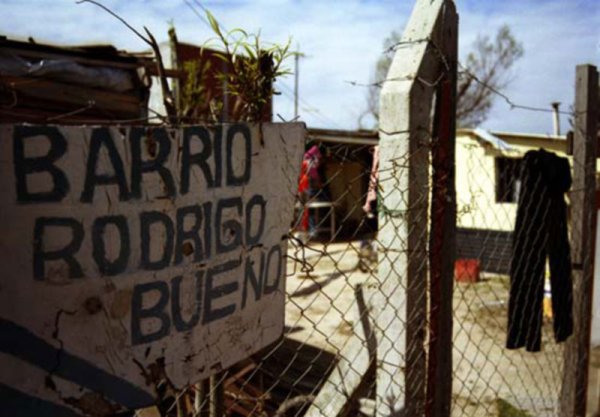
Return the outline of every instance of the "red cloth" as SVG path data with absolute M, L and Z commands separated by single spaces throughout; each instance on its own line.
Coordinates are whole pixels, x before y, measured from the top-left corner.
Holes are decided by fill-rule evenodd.
M 313 184 L 319 184 L 320 182 L 319 174 L 318 169 L 321 161 L 322 155 L 317 145 L 313 145 L 309 150 L 305 152 L 304 157 L 304 161 L 308 161 L 308 174 L 309 180 L 313 182 Z
M 304 201 L 309 197 L 306 194 L 308 190 L 309 186 L 309 177 L 308 172 L 309 166 L 309 162 L 305 158 L 302 162 L 300 177 L 299 181 L 298 192 L 300 196 L 301 201 L 304 205 Z M 309 227 L 309 215 L 307 207 L 303 207 L 302 211 L 302 215 L 300 225 L 300 230 L 308 231 Z
M 307 160 L 303 160 L 302 163 L 300 177 L 299 181 L 298 192 L 301 194 L 307 191 L 309 185 L 308 170 L 308 166 L 309 164 Z

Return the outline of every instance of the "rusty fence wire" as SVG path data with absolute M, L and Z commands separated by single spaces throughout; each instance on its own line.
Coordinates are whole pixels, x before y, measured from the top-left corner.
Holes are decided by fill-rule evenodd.
M 393 238 L 382 241 L 377 232 L 399 215 L 388 208 L 378 207 L 378 216 L 367 215 L 364 210 L 372 168 L 373 146 L 359 143 L 336 143 L 316 140 L 306 146 L 318 145 L 322 156 L 319 174 L 323 180 L 319 193 L 298 199 L 294 224 L 288 238 L 285 333 L 279 342 L 213 379 L 194 387 L 197 415 L 259 416 L 422 415 L 426 406 L 426 375 L 420 373 L 418 364 L 427 362 L 429 335 L 412 341 L 405 334 L 411 326 L 427 331 L 429 325 L 427 313 L 416 311 L 385 317 L 386 311 L 381 305 L 415 289 L 405 288 L 406 281 L 397 280 L 388 294 L 381 294 L 388 276 L 382 273 L 381 265 L 390 254 L 385 247 L 391 243 L 406 248 L 405 235 L 399 231 Z M 564 345 L 555 342 L 547 270 L 544 290 L 540 352 L 506 349 L 513 237 L 519 193 L 523 183 L 520 177 L 522 155 L 503 151 L 483 142 L 472 133 L 458 135 L 456 150 L 457 160 L 457 249 L 454 275 L 453 312 L 453 367 L 452 416 L 557 415 L 563 375 Z M 407 181 L 389 178 L 379 184 L 378 194 L 396 193 L 404 200 L 409 190 L 399 187 Z M 383 385 L 395 378 L 389 398 L 382 397 Z M 427 256 L 422 256 L 416 270 L 428 274 Z M 428 297 L 427 279 L 416 292 Z M 220 414 L 209 414 L 211 405 L 216 408 L 222 400 Z M 532 253 L 523 253 L 519 262 L 529 262 Z M 416 404 L 412 410 L 404 410 L 405 402 Z M 382 354 L 382 346 L 387 346 L 390 355 Z M 401 272 L 392 267 L 389 277 Z M 308 207 L 309 219 L 303 214 Z M 429 304 L 427 311 L 437 308 Z
M 135 413 L 140 417 L 245 416 L 402 416 L 423 415 L 427 405 L 427 369 L 430 340 L 428 314 L 437 307 L 428 303 L 429 250 L 426 243 L 418 253 L 409 249 L 408 234 L 420 242 L 428 242 L 430 195 L 423 195 L 408 204 L 409 185 L 405 169 L 415 154 L 395 155 L 389 167 L 379 170 L 381 178 L 376 188 L 378 199 L 393 200 L 398 207 L 378 205 L 375 212 L 365 213 L 377 134 L 345 136 L 309 133 L 305 149 L 319 147 L 318 192 L 298 192 L 294 220 L 287 237 L 285 333 L 278 342 L 229 369 L 181 391 L 171 392 L 173 387 L 164 386 L 165 394 L 156 414 Z M 483 140 L 472 132 L 458 135 L 456 147 L 457 218 L 455 279 L 453 295 L 453 331 L 452 416 L 558 415 L 564 364 L 564 346 L 554 341 L 550 293 L 544 290 L 541 352 L 506 349 L 512 244 L 521 182 L 519 178 L 521 154 Z M 425 225 L 416 235 L 406 224 L 406 210 L 419 206 Z M 424 279 L 415 281 L 411 287 L 401 275 L 408 269 Z M 430 145 L 426 140 L 415 152 L 429 155 Z M 383 237 L 377 231 L 397 229 Z M 524 262 L 532 254 L 521 253 Z M 422 159 L 429 166 L 428 156 Z
M 376 213 L 364 212 L 372 174 L 375 137 L 341 141 L 309 133 L 306 149 L 319 148 L 320 162 L 314 174 L 319 176 L 318 192 L 299 192 L 292 226 L 288 236 L 285 333 L 281 340 L 230 369 L 192 387 L 172 399 L 162 415 L 235 416 L 288 416 L 423 415 L 428 403 L 426 366 L 430 341 L 428 313 L 437 307 L 426 303 L 426 310 L 412 309 L 418 302 L 404 297 L 417 293 L 428 299 L 428 244 L 422 254 L 408 252 L 407 233 L 400 228 L 405 213 L 377 204 Z M 519 194 L 523 191 L 522 154 L 482 140 L 474 131 L 465 131 L 456 137 L 456 184 L 457 202 L 456 261 L 454 265 L 453 326 L 452 416 L 557 415 L 563 375 L 564 347 L 554 338 L 552 302 L 549 289 L 549 268 L 545 265 L 540 344 L 538 352 L 507 348 L 511 262 L 528 263 L 538 254 L 524 252 L 514 261 L 512 248 Z M 407 207 L 409 182 L 403 178 L 410 154 L 394 158 L 388 174 L 382 168 L 376 190 L 380 201 L 395 195 L 400 205 Z M 426 279 L 409 289 L 406 280 L 397 278 L 408 265 Z M 413 204 L 425 207 L 427 222 L 431 195 L 424 195 Z M 382 239 L 380 230 L 398 225 L 397 232 Z M 541 288 L 525 288 L 526 294 L 539 292 Z M 427 226 L 417 239 L 427 240 Z M 541 235 L 538 230 L 527 230 L 531 236 Z M 428 144 L 415 152 L 429 152 Z M 176 410 L 195 410 L 190 415 Z
M 391 212 L 365 213 L 364 207 L 371 178 L 374 146 L 365 142 L 349 143 L 315 139 L 309 135 L 306 148 L 318 147 L 321 157 L 316 173 L 319 177 L 318 192 L 299 192 L 293 224 L 288 237 L 285 332 L 281 340 L 238 365 L 188 389 L 173 398 L 163 414 L 178 415 L 177 410 L 193 410 L 196 416 L 300 416 L 373 415 L 377 393 L 376 380 L 398 379 L 399 363 L 406 360 L 400 341 L 405 335 L 407 320 L 405 315 L 385 318 L 372 312 L 374 305 L 393 298 L 406 291 L 399 282 L 388 287 L 393 293 L 383 294 L 376 289 L 383 287 L 377 265 L 386 255 L 382 242 L 377 237 L 378 224 L 397 215 Z M 399 188 L 399 184 L 407 183 L 391 176 L 378 189 L 404 198 L 408 190 Z M 382 399 L 390 408 L 399 407 L 405 392 L 404 384 L 397 384 L 391 392 L 397 397 Z M 375 372 L 378 341 L 389 348 L 388 354 L 389 364 L 381 364 L 378 377 Z M 411 317 L 420 327 L 425 325 L 421 317 Z M 412 382 L 425 388 L 425 381 L 418 378 Z M 391 270 L 388 274 L 391 283 L 395 274 Z M 370 143 L 376 142 L 376 136 L 371 134 Z M 399 232 L 395 239 L 404 239 Z M 393 244 L 400 247 L 403 242 L 399 241 Z M 418 267 L 426 271 L 425 263 Z

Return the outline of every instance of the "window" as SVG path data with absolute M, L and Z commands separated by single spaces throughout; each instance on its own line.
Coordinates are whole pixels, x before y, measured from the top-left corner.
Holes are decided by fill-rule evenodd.
M 495 157 L 496 202 L 501 203 L 517 203 L 521 184 L 520 176 L 521 164 L 522 158 Z

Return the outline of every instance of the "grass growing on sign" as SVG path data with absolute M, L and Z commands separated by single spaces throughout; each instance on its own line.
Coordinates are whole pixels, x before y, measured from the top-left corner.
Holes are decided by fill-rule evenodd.
M 213 122 L 218 120 L 217 114 L 221 113 L 222 107 L 222 101 L 218 102 L 210 97 L 206 82 L 208 74 L 211 68 L 210 61 L 202 63 L 195 60 L 183 62 L 183 70 L 186 75 L 185 82 L 181 91 L 181 104 L 180 115 L 185 119 L 190 118 L 199 119 L 201 114 L 208 112 L 211 116 L 208 122 Z
M 231 71 L 218 73 L 218 78 L 227 85 L 228 93 L 238 98 L 241 107 L 233 112 L 240 114 L 239 121 L 255 122 L 270 118 L 268 106 L 272 96 L 277 94 L 273 86 L 277 78 L 292 73 L 282 66 L 285 60 L 294 54 L 290 50 L 291 38 L 284 45 L 266 43 L 261 40 L 260 33 L 253 34 L 239 28 L 228 31 L 224 31 L 222 27 L 210 12 L 206 11 L 207 18 L 216 37 L 206 43 L 206 47 L 216 40 L 223 52 L 216 55 L 230 67 Z

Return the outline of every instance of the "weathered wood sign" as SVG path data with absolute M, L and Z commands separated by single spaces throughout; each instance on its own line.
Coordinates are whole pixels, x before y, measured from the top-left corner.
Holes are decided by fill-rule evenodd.
M 231 124 L 212 127 L 192 126 L 178 129 L 0 125 L 0 251 L 1 255 L 0 298 L 0 414 L 47 416 L 110 415 L 120 409 L 147 406 L 155 401 L 154 383 L 164 378 L 177 387 L 193 383 L 248 356 L 279 338 L 283 332 L 286 237 L 291 221 L 304 140 L 303 124 Z

